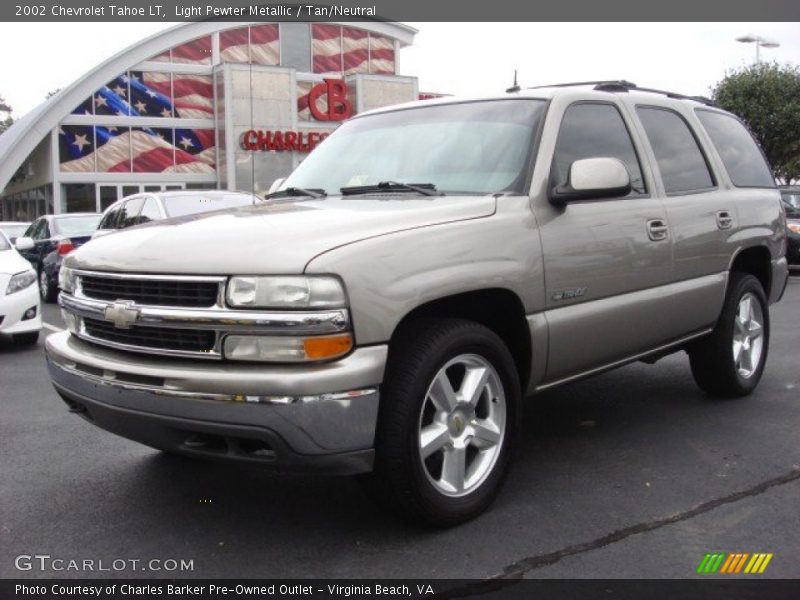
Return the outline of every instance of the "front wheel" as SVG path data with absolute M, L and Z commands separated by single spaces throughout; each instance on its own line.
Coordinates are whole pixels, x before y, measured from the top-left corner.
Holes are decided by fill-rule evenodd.
M 719 321 L 711 334 L 694 345 L 689 351 L 691 368 L 695 380 L 701 389 L 710 395 L 721 397 L 738 397 L 750 394 L 759 383 L 766 361 L 769 343 L 770 327 L 768 307 L 764 291 L 759 281 L 752 275 L 734 272 L 730 276 L 727 295 Z
M 393 344 L 382 393 L 376 442 L 376 469 L 367 481 L 380 502 L 412 520 L 438 526 L 452 526 L 475 517 L 487 508 L 498 492 L 509 467 L 519 417 L 520 385 L 513 359 L 503 341 L 490 330 L 474 322 L 452 319 L 418 321 L 407 328 Z

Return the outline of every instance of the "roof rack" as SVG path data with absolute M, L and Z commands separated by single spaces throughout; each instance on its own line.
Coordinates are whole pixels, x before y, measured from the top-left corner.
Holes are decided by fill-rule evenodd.
M 663 95 L 673 99 L 690 100 L 698 102 L 710 106 L 716 106 L 712 99 L 701 96 L 689 96 L 673 92 L 651 88 L 639 87 L 634 83 L 624 80 L 606 80 L 602 81 L 590 81 L 566 83 L 538 86 L 527 89 L 556 88 L 593 86 L 593 90 L 614 93 L 626 93 L 632 90 Z

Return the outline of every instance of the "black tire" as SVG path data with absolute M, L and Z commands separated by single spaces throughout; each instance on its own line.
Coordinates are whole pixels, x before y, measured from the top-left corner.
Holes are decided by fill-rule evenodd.
M 376 460 L 374 473 L 362 478 L 368 491 L 380 504 L 412 522 L 441 527 L 453 526 L 476 517 L 489 506 L 497 494 L 508 472 L 516 440 L 520 414 L 520 384 L 514 361 L 508 349 L 499 337 L 486 327 L 470 321 L 455 319 L 423 319 L 409 325 L 393 340 L 381 396 L 376 439 Z M 426 408 L 428 388 L 442 368 L 455 357 L 472 356 L 488 363 L 493 369 L 492 381 L 503 389 L 494 396 L 483 386 L 478 404 L 491 402 L 487 410 L 495 411 L 501 395 L 505 397 L 504 418 L 504 433 L 493 448 L 494 463 L 487 459 L 485 474 L 472 483 L 476 486 L 470 491 L 466 485 L 461 496 L 447 496 L 431 478 L 429 468 L 420 453 L 420 429 Z M 473 436 L 466 433 L 473 422 L 465 419 L 455 425 L 470 445 Z M 473 462 L 480 451 L 474 448 L 471 460 L 466 448 L 463 455 Z M 447 450 L 453 451 L 449 444 L 441 455 L 443 461 Z M 472 417 L 479 418 L 475 407 Z M 439 476 L 443 477 L 444 461 Z
M 41 300 L 46 303 L 55 303 L 58 293 L 58 287 L 52 283 L 44 268 L 39 273 L 39 291 Z
M 16 345 L 23 346 L 28 346 L 35 345 L 38 341 L 39 336 L 39 332 L 37 331 L 35 332 L 17 334 L 13 335 L 13 341 Z
M 710 396 L 731 398 L 749 395 L 757 386 L 763 373 L 768 353 L 770 330 L 768 306 L 765 293 L 758 279 L 751 275 L 738 272 L 732 272 L 729 279 L 728 288 L 722 312 L 715 328 L 711 334 L 695 343 L 689 350 L 690 361 L 693 377 L 700 388 Z M 746 295 L 758 303 L 762 317 L 762 347 L 757 363 L 743 372 L 737 365 L 734 355 L 734 338 L 737 314 L 740 302 Z

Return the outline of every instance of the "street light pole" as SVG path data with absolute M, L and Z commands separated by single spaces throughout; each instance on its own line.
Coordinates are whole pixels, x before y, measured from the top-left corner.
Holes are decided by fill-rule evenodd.
M 756 65 L 760 64 L 760 47 L 769 48 L 776 48 L 780 46 L 778 42 L 764 38 L 763 37 L 751 34 L 749 34 L 736 38 L 736 41 L 744 43 L 755 43 L 756 60 L 755 63 Z

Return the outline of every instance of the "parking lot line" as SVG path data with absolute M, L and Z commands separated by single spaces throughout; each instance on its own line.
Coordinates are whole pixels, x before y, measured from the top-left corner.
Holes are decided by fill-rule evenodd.
M 42 324 L 43 327 L 54 332 L 59 332 L 64 330 L 65 329 L 50 324 L 43 321 Z

